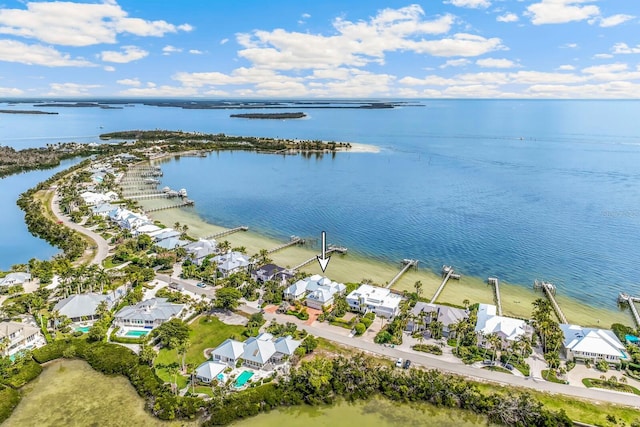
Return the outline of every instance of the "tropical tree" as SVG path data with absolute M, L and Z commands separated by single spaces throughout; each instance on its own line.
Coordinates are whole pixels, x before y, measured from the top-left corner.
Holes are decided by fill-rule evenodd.
M 239 300 L 242 296 L 242 292 L 236 288 L 228 287 L 224 287 L 216 291 L 215 302 L 215 307 L 220 308 L 226 309 L 233 310 L 239 305 Z
M 178 343 L 177 350 L 178 355 L 181 357 L 181 369 L 184 374 L 186 372 L 186 368 L 185 361 L 187 352 L 190 346 L 190 341 L 186 339 Z
M 417 281 L 414 283 L 414 287 L 416 295 L 419 297 L 423 290 L 423 285 L 421 281 Z
M 428 328 L 431 333 L 432 338 L 436 339 L 440 339 L 442 336 L 443 329 L 443 325 L 442 321 L 434 320 L 429 323 Z

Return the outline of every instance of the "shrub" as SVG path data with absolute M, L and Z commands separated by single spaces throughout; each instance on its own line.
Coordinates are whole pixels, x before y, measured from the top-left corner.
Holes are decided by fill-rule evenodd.
M 360 322 L 361 323 L 365 326 L 366 329 L 368 329 L 374 321 L 369 318 L 365 317 L 363 317 Z
M 366 328 L 365 324 L 361 323 L 359 323 L 355 325 L 355 331 L 356 335 L 361 335 L 365 332 L 367 328 Z
M 605 361 L 603 360 L 599 360 L 596 364 L 596 369 L 602 372 L 607 372 L 609 368 L 609 364 Z
M 9 368 L 7 378 L 2 382 L 14 388 L 19 388 L 39 376 L 42 371 L 42 367 L 38 363 L 31 359 L 16 363 Z
M 424 352 L 433 354 L 438 355 L 442 355 L 442 349 L 440 346 L 431 344 L 417 344 L 413 346 L 412 345 L 412 349 L 416 351 Z
M 5 420 L 9 418 L 14 409 L 20 401 L 21 397 L 20 393 L 16 390 L 9 387 L 0 386 L 0 423 L 4 422 Z

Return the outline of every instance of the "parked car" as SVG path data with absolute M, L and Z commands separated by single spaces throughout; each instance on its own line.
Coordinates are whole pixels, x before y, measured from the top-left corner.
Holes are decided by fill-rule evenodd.
M 483 360 L 482 364 L 485 365 L 493 365 L 493 361 L 491 360 Z
M 410 367 L 411 363 L 412 362 L 408 359 L 404 361 L 403 367 L 404 369 L 408 369 Z
M 396 361 L 395 366 L 399 368 L 400 366 L 401 368 L 403 364 L 403 360 L 402 358 L 398 358 Z
M 207 285 L 205 283 L 201 282 L 196 285 L 196 286 L 200 288 L 205 288 Z
M 503 366 L 507 369 L 511 371 L 514 369 L 514 366 L 509 363 L 507 363 Z
M 175 282 L 171 282 L 170 284 L 169 282 L 169 288 L 174 289 L 180 291 L 181 291 L 185 288 L 183 286 Z

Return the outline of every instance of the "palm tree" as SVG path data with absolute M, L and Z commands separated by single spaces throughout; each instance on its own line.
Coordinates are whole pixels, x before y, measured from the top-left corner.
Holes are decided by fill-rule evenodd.
M 218 247 L 222 253 L 226 253 L 231 247 L 231 245 L 229 241 L 225 240 L 224 241 L 218 244 Z
M 493 333 L 487 337 L 487 340 L 489 345 L 492 349 L 492 361 L 494 361 L 496 356 L 497 356 L 497 351 L 500 350 L 502 342 L 501 338 L 497 335 L 497 334 Z
M 436 339 L 440 339 L 442 336 L 443 329 L 443 325 L 442 321 L 434 320 L 429 323 L 428 328 L 431 333 L 432 338 Z
M 167 368 L 167 370 L 170 376 L 173 380 L 171 383 L 174 394 L 178 395 L 177 385 L 177 381 L 178 367 L 172 364 L 172 365 Z
M 422 292 L 422 289 L 423 285 L 421 281 L 416 281 L 414 284 L 415 292 L 418 297 L 419 297 Z
M 181 229 L 181 225 L 180 222 L 176 221 L 173 226 L 174 229 L 178 231 L 179 230 Z
M 470 305 L 470 301 L 469 300 L 465 298 L 462 302 L 462 303 L 466 310 L 467 309 L 468 309 Z
M 6 354 L 7 349 L 9 348 L 10 342 L 8 335 L 7 333 L 7 336 L 0 338 L 0 356 L 5 356 Z
M 185 362 L 186 356 L 188 349 L 190 346 L 190 342 L 188 339 L 178 344 L 177 349 L 178 355 L 182 356 L 181 357 L 181 368 L 182 372 L 186 372 Z

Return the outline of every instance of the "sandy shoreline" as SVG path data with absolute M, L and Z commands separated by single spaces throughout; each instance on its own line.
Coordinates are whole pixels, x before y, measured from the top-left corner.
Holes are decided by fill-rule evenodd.
M 367 144 L 355 143 L 349 143 L 351 147 L 351 148 L 343 152 L 360 153 L 379 153 L 380 151 L 380 147 L 372 145 Z
M 350 250 L 347 255 L 333 255 L 325 274 L 332 279 L 342 282 L 360 282 L 366 279 L 383 286 L 390 281 L 401 268 L 400 260 L 396 263 L 380 261 L 366 258 Z M 633 326 L 633 321 L 629 312 L 591 306 L 559 294 L 558 301 L 569 322 L 586 326 L 610 327 L 611 323 L 621 323 Z M 450 280 L 437 301 L 461 305 L 465 298 L 472 302 L 494 303 L 493 288 L 487 285 L 484 278 L 465 276 L 463 271 L 461 280 Z M 194 208 L 177 208 L 155 212 L 149 215 L 170 227 L 176 222 L 189 225 L 188 234 L 197 238 L 207 236 L 226 229 L 225 227 L 209 223 L 199 216 Z M 529 319 L 533 301 L 542 296 L 530 287 L 502 282 L 500 286 L 504 314 Z M 270 249 L 284 242 L 251 231 L 252 224 L 230 224 L 231 227 L 246 225 L 250 228 L 249 232 L 238 232 L 224 237 L 218 240 L 228 240 L 233 247 L 245 246 L 249 255 L 257 254 L 260 249 Z M 422 282 L 422 297 L 430 299 L 441 282 L 440 275 L 424 268 L 407 272 L 392 288 L 414 292 L 414 283 L 418 280 Z M 318 254 L 319 249 L 308 246 L 295 246 L 270 254 L 273 261 L 279 265 L 292 267 Z M 142 206 L 147 209 L 166 204 L 164 199 L 141 200 Z M 302 269 L 310 273 L 322 273 L 317 263 L 312 263 Z

